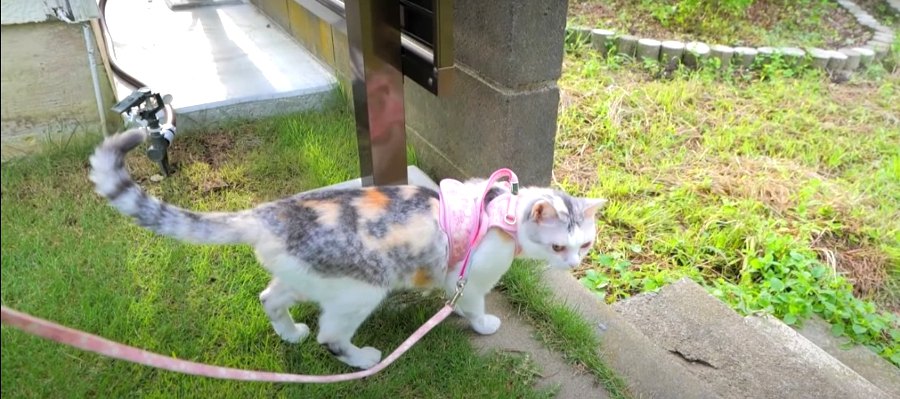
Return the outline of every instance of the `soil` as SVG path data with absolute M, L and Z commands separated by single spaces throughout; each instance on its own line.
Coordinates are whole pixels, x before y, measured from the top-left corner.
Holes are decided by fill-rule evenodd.
M 836 5 L 823 6 L 823 16 L 817 21 L 813 11 L 793 5 L 791 1 L 779 0 L 756 0 L 739 19 L 728 21 L 728 25 L 735 28 L 733 33 L 724 37 L 706 32 L 683 32 L 667 28 L 635 0 L 576 0 L 570 4 L 569 13 L 573 20 L 588 27 L 606 28 L 642 37 L 647 37 L 663 40 L 702 41 L 712 44 L 721 44 L 737 46 L 794 46 L 801 47 L 814 46 L 832 48 L 861 45 L 871 38 L 871 32 L 857 23 L 851 13 Z M 873 3 L 880 0 L 861 0 Z

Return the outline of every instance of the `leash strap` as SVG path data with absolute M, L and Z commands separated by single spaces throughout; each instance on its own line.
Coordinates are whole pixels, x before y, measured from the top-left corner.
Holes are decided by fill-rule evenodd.
M 247 370 L 216 366 L 165 356 L 116 342 L 85 332 L 73 329 L 2 306 L 2 324 L 18 329 L 24 332 L 86 351 L 117 359 L 184 374 L 221 379 L 262 382 L 299 383 L 333 383 L 361 379 L 378 373 L 396 360 L 436 326 L 450 315 L 457 295 L 419 328 L 386 358 L 372 368 L 351 373 L 331 375 L 306 375 Z

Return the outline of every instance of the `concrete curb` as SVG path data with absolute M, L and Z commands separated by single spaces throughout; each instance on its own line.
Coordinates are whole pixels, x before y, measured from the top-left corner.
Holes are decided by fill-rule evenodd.
M 623 378 L 632 394 L 639 397 L 652 398 L 716 398 L 721 397 L 711 389 L 708 384 L 700 380 L 681 365 L 671 360 L 671 356 L 649 339 L 595 295 L 587 290 L 569 273 L 556 270 L 546 270 L 542 276 L 542 280 L 555 295 L 557 300 L 569 307 L 590 324 L 597 327 L 597 332 L 601 339 L 599 353 L 603 360 Z
M 872 53 L 875 61 L 882 60 L 891 50 L 891 45 L 897 36 L 893 29 L 880 23 L 870 14 L 850 0 L 837 0 L 839 5 L 853 15 L 857 22 L 870 30 L 873 36 L 865 45 L 852 49 L 828 49 L 785 47 L 778 48 L 765 46 L 754 48 L 739 47 L 732 49 L 726 46 L 699 42 L 684 43 L 668 40 L 662 40 L 662 44 L 680 43 L 685 49 L 679 59 L 681 63 L 692 68 L 700 66 L 700 59 L 708 57 L 719 59 L 720 64 L 724 67 L 734 64 L 743 69 L 763 64 L 774 56 L 782 57 L 792 65 L 822 69 L 829 65 L 828 72 L 851 72 L 867 68 L 874 63 L 865 58 L 860 63 L 859 53 Z M 673 61 L 673 53 L 665 51 L 665 45 L 660 53 L 647 49 L 641 53 L 637 43 L 659 43 L 658 39 L 637 37 L 629 35 L 616 35 L 614 31 L 607 29 L 593 29 L 603 33 L 603 56 L 613 53 L 605 43 L 614 43 L 627 55 L 635 57 L 635 47 L 638 47 L 638 59 L 649 59 L 656 53 L 656 60 L 666 65 Z M 586 37 L 592 29 L 581 26 L 575 26 L 566 28 L 572 37 Z M 857 55 L 849 62 L 844 61 L 848 51 Z M 900 7 L 900 0 L 888 0 L 893 7 L 895 3 Z M 717 49 L 710 53 L 709 48 Z M 832 62 L 832 57 L 839 59 Z
M 535 328 L 521 316 L 516 308 L 501 294 L 495 291 L 489 294 L 486 299 L 487 312 L 499 317 L 503 323 L 498 331 L 493 335 L 483 336 L 473 332 L 470 333 L 470 342 L 484 354 L 492 350 L 503 352 L 511 352 L 525 354 L 540 367 L 541 374 L 538 378 L 535 385 L 540 388 L 557 386 L 555 399 L 574 399 L 581 398 L 604 399 L 610 397 L 595 376 L 588 371 L 578 370 L 568 363 L 560 353 L 548 348 L 535 338 Z M 464 319 L 456 317 L 453 321 L 462 328 L 472 331 Z

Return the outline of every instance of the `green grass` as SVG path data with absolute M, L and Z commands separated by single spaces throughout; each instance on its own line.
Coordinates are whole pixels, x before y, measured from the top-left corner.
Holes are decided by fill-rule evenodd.
M 771 67 L 750 75 L 679 71 L 669 78 L 657 78 L 658 66 L 625 65 L 620 59 L 606 60 L 587 48 L 572 48 L 565 58 L 555 173 L 559 185 L 573 192 L 611 198 L 600 226 L 598 248 L 579 275 L 587 286 L 612 301 L 659 288 L 682 277 L 694 278 L 741 313 L 769 312 L 794 325 L 816 313 L 835 325 L 834 333 L 847 336 L 900 365 L 900 221 L 900 71 L 877 66 L 838 86 L 816 72 Z M 896 68 L 900 42 L 894 42 L 894 53 L 885 65 Z
M 867 36 L 851 15 L 832 0 L 575 0 L 570 6 L 571 23 L 614 30 L 664 40 L 703 41 L 709 43 L 736 46 L 825 46 L 836 48 L 852 44 L 847 42 L 848 37 L 858 43 L 865 42 Z
M 539 265 L 533 262 L 516 262 L 502 280 L 499 288 L 513 304 L 521 307 L 528 319 L 536 328 L 538 338 L 548 347 L 561 353 L 569 362 L 580 366 L 595 375 L 612 398 L 629 398 L 630 394 L 625 383 L 601 358 L 598 352 L 600 344 L 594 328 L 572 309 L 556 301 L 552 292 L 540 280 Z
M 98 137 L 57 144 L 43 154 L 2 165 L 2 304 L 57 322 L 159 353 L 222 366 L 308 374 L 353 372 L 310 339 L 300 345 L 286 344 L 275 336 L 256 298 L 269 279 L 247 246 L 198 246 L 158 237 L 134 225 L 94 194 L 87 178 L 87 159 Z M 6 327 L 2 328 L 2 397 L 436 397 L 549 397 L 553 392 L 533 389 L 535 365 L 515 354 L 478 355 L 468 341 L 469 331 L 445 323 L 439 326 L 388 369 L 363 381 L 323 385 L 301 385 L 233 382 L 187 376 L 107 359 L 36 338 Z M 197 210 L 236 210 L 286 195 L 350 178 L 358 174 L 352 120 L 345 111 L 322 114 L 300 115 L 255 123 L 237 123 L 226 130 L 179 137 L 170 155 L 180 170 L 170 178 L 156 184 L 147 178 L 158 171 L 138 150 L 129 159 L 130 170 L 145 188 L 168 201 Z M 441 306 L 441 298 L 402 294 L 392 298 L 361 327 L 356 340 L 389 353 Z M 308 305 L 295 308 L 295 318 L 309 322 L 315 331 L 315 308 Z

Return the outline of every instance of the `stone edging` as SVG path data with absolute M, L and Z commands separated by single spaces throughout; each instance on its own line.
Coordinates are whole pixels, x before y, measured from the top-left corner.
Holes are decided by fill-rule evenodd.
M 889 5 L 896 13 L 900 14 L 900 0 L 886 0 Z
M 611 50 L 642 60 L 655 60 L 667 65 L 680 62 L 689 67 L 697 67 L 703 59 L 710 57 L 718 58 L 723 66 L 733 64 L 741 68 L 750 68 L 757 59 L 779 55 L 792 63 L 826 70 L 833 73 L 838 72 L 849 73 L 861 68 L 866 68 L 874 61 L 880 61 L 887 55 L 895 38 L 895 32 L 890 27 L 880 24 L 874 17 L 850 0 L 837 0 L 838 4 L 851 13 L 860 24 L 870 29 L 874 36 L 863 46 L 833 50 L 814 48 L 803 49 L 794 47 L 731 47 L 723 45 L 710 45 L 700 42 L 661 41 L 629 35 L 618 35 L 612 30 L 581 27 L 568 27 L 566 33 L 582 43 L 590 42 L 595 50 L 607 55 Z M 900 0 L 888 0 L 892 7 L 900 7 Z

